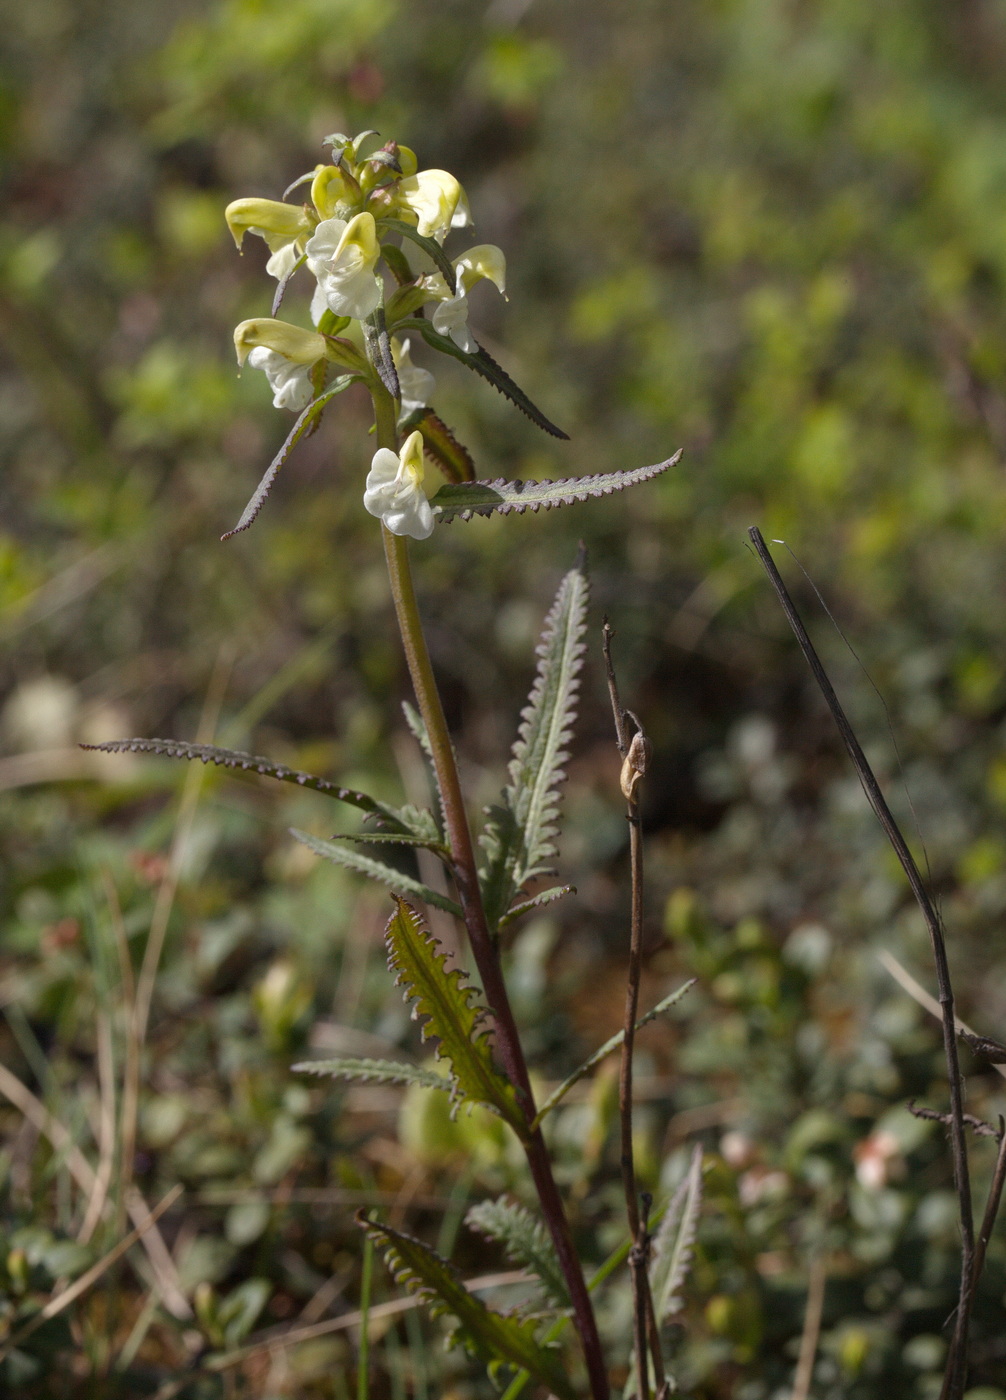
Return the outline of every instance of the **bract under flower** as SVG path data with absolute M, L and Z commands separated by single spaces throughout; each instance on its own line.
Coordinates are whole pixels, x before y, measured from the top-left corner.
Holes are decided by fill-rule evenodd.
M 424 447 L 422 434 L 417 430 L 409 435 L 398 454 L 385 447 L 375 452 L 365 485 L 364 504 L 367 511 L 380 519 L 391 533 L 424 540 L 432 533 L 435 521 L 432 509 L 423 489 L 424 472 L 423 453 Z
M 339 316 L 366 319 L 382 301 L 383 287 L 376 273 L 380 250 L 373 215 L 363 212 L 348 222 L 336 217 L 320 222 L 306 246 L 308 266 L 317 278 L 318 286 L 311 307 L 312 319 L 317 323 L 327 308 Z

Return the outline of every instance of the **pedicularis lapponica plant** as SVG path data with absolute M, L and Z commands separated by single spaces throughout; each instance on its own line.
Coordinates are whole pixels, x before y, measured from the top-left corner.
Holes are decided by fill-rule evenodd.
M 428 849 L 441 860 L 454 893 L 446 896 L 344 841 L 293 833 L 317 854 L 390 887 L 395 905 L 385 932 L 389 962 L 425 1038 L 433 1038 L 445 1074 L 389 1061 L 343 1058 L 297 1067 L 342 1078 L 420 1084 L 450 1095 L 454 1113 L 480 1104 L 501 1117 L 523 1146 L 541 1217 L 504 1198 L 475 1207 L 469 1219 L 540 1283 L 527 1311 L 495 1312 L 466 1289 L 454 1269 L 424 1243 L 364 1214 L 359 1224 L 383 1250 L 396 1277 L 452 1321 L 454 1333 L 497 1377 L 509 1368 L 510 1400 L 531 1382 L 569 1400 L 585 1391 L 578 1361 L 561 1343 L 569 1319 L 576 1329 L 592 1400 L 609 1396 L 609 1368 L 631 1362 L 629 1391 L 645 1396 L 670 1389 L 660 1348 L 660 1325 L 678 1310 L 700 1204 L 700 1157 L 660 1220 L 636 1199 L 631 1154 L 631 1042 L 636 1020 L 634 987 L 625 1031 L 608 1042 L 543 1104 L 537 1105 L 500 962 L 500 931 L 517 918 L 571 891 L 568 886 L 541 887 L 557 855 L 561 788 L 576 709 L 588 606 L 588 582 L 582 557 L 562 581 L 537 648 L 537 673 L 510 758 L 507 784 L 474 840 L 413 587 L 408 540 L 428 541 L 440 524 L 481 515 L 545 509 L 606 494 L 659 475 L 675 461 L 594 476 L 544 481 L 476 480 L 471 456 L 433 410 L 434 375 L 412 361 L 414 347 L 450 356 L 486 379 L 548 434 L 565 438 L 476 340 L 469 324 L 469 292 L 483 279 L 505 293 L 507 264 L 500 248 L 482 243 L 452 256 L 444 249 L 448 235 L 471 227 L 469 204 L 458 181 L 445 170 L 421 170 L 410 149 L 366 132 L 328 137 L 332 158 L 287 189 L 310 188 L 305 202 L 244 198 L 229 204 L 225 216 L 239 249 L 248 234 L 262 237 L 270 250 L 267 271 L 277 280 L 270 316 L 243 321 L 233 333 L 239 363 L 265 373 L 277 406 L 298 416 L 231 535 L 252 525 L 291 450 L 346 388 L 361 383 L 373 398 L 376 446 L 363 487 L 363 506 L 379 522 L 397 618 L 418 707 L 405 713 L 431 767 L 439 800 L 438 812 L 388 804 L 324 779 L 237 751 L 161 740 L 130 740 L 103 747 L 163 753 L 254 771 L 319 790 L 362 810 L 373 823 L 364 842 Z M 626 1241 L 588 1285 L 555 1179 L 541 1123 L 577 1079 L 621 1046 L 623 1057 L 623 1165 L 630 1230 Z M 617 1357 L 602 1352 L 590 1293 L 626 1258 L 632 1266 L 636 1327 Z M 451 966 L 423 920 L 422 903 L 446 910 L 464 925 L 481 988 Z M 613 689 L 619 745 L 625 756 L 622 785 L 632 823 L 649 746 L 639 733 L 631 741 Z M 278 315 L 303 292 L 308 293 L 310 327 Z M 667 1011 L 680 989 L 649 1014 Z

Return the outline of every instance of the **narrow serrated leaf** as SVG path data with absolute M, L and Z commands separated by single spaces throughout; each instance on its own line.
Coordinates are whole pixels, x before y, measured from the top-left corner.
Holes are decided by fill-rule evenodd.
M 568 435 L 551 422 L 510 377 L 480 345 L 475 352 L 464 351 L 449 338 L 436 331 L 431 322 L 422 317 L 411 317 L 399 322 L 395 328 L 399 331 L 414 331 L 421 334 L 430 346 L 458 360 L 484 378 L 513 403 L 538 426 L 551 435 L 559 439 L 568 440 Z
M 331 399 L 354 383 L 360 381 L 361 375 L 347 374 L 339 377 L 302 411 L 280 449 L 273 459 L 245 508 L 237 525 L 220 537 L 227 540 L 248 528 L 258 516 L 272 488 L 276 477 L 296 444 L 307 431 L 316 425 L 322 412 Z
M 470 1208 L 465 1217 L 468 1227 L 501 1244 L 508 1258 L 517 1265 L 532 1272 L 538 1279 L 545 1297 L 557 1308 L 567 1308 L 571 1305 L 569 1295 L 552 1239 L 544 1225 L 525 1208 L 500 1196 L 496 1201 L 484 1201 Z
M 356 808 L 407 834 L 410 829 L 406 821 L 406 809 L 397 809 L 365 794 L 259 756 L 218 747 L 157 738 L 132 738 L 93 744 L 81 744 L 81 748 L 111 753 L 143 753 L 176 759 L 195 760 L 231 769 L 252 772 L 322 793 Z
M 475 475 L 474 462 L 468 449 L 458 441 L 451 430 L 431 409 L 427 409 L 414 426 L 419 427 L 423 435 L 424 450 L 438 465 L 450 483 L 457 484 L 474 481 Z
M 379 306 L 362 322 L 368 351 L 368 358 L 376 370 L 385 388 L 394 400 L 399 400 L 401 393 L 397 372 L 391 349 L 385 314 L 383 306 Z
M 407 238 L 427 253 L 443 276 L 452 294 L 456 291 L 456 272 L 450 259 L 439 244 L 432 238 L 419 234 L 417 229 L 404 221 L 392 218 L 382 218 L 382 227 L 392 230 Z
M 291 269 L 277 284 L 270 313 L 271 317 L 276 318 L 282 305 L 288 285 L 295 274 L 306 262 L 307 258 L 306 252 L 299 258 Z
M 564 885 L 550 888 L 539 893 L 531 898 L 514 905 L 503 914 L 497 926 L 501 929 L 522 916 L 536 909 L 550 904 L 567 895 L 576 893 L 575 887 L 571 885 Z
M 621 1047 L 624 1040 L 624 1029 L 611 1037 L 556 1088 L 540 1106 L 533 1124 L 537 1127 L 546 1115 L 557 1106 L 573 1086 L 583 1078 L 599 1063 L 610 1054 Z M 696 978 L 690 980 L 663 999 L 637 1022 L 634 1028 L 637 1032 L 676 1004 L 695 983 Z
M 414 1084 L 447 1092 L 451 1091 L 451 1082 L 434 1071 L 405 1063 L 365 1058 L 337 1057 L 327 1059 L 301 1062 L 292 1066 L 293 1071 L 341 1079 L 396 1084 Z
M 682 1306 L 680 1291 L 686 1281 L 692 1258 L 702 1200 L 702 1147 L 696 1143 L 688 1174 L 672 1198 L 655 1237 L 650 1268 L 651 1291 L 658 1325 L 670 1319 Z
M 333 863 L 352 870 L 388 887 L 393 891 L 410 893 L 427 903 L 448 912 L 459 919 L 463 917 L 461 907 L 454 901 L 395 868 L 353 849 L 341 846 L 337 842 L 317 837 L 292 827 L 290 832 L 296 839 L 319 855 Z
M 494 1062 L 485 1025 L 486 1011 L 478 1002 L 479 991 L 466 981 L 466 975 L 456 968 L 448 968 L 446 956 L 415 909 L 396 895 L 396 910 L 385 929 L 390 968 L 397 974 L 396 982 L 413 1005 L 413 1018 L 419 1022 L 423 1039 L 437 1037 L 436 1055 L 450 1064 L 456 1101 L 485 1103 L 511 1124 L 519 1135 L 526 1136 L 526 1122 L 513 1087 Z
M 547 617 L 537 652 L 539 660 L 536 676 L 522 717 L 509 768 L 510 782 L 502 794 L 502 806 L 492 808 L 480 841 L 489 858 L 480 874 L 490 927 L 496 927 L 519 890 L 529 879 L 549 871 L 549 862 L 554 856 L 563 768 L 575 718 L 589 587 L 582 559 L 563 579 L 554 603 Z
M 486 516 L 494 512 L 505 514 L 553 508 L 607 495 L 655 478 L 680 460 L 680 451 L 666 461 L 646 467 L 554 481 L 507 481 L 501 478 L 488 481 L 447 483 L 430 499 L 439 522 L 448 523 L 456 519 L 469 520 L 475 515 Z
M 467 1289 L 453 1266 L 420 1241 L 365 1217 L 360 1212 L 356 1221 L 384 1251 L 387 1264 L 397 1282 L 428 1303 L 434 1316 L 444 1316 L 454 1319 L 453 1340 L 458 1334 L 471 1353 L 490 1366 L 501 1362 L 518 1369 L 523 1369 L 562 1400 L 576 1400 L 577 1392 L 561 1363 L 558 1353 L 536 1341 L 534 1323 L 493 1311 Z
M 363 831 L 358 833 L 337 833 L 329 839 L 337 841 L 345 841 L 361 844 L 403 846 L 430 850 L 445 859 L 449 859 L 450 853 L 438 835 L 417 836 L 410 833 L 374 832 Z
M 446 824 L 445 806 L 428 733 L 423 718 L 408 701 L 402 701 L 402 708 L 407 725 L 420 747 L 427 761 L 440 812 L 441 828 Z

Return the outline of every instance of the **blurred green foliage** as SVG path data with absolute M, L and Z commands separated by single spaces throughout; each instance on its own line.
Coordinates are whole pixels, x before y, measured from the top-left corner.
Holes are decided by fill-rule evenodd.
M 261 245 L 235 255 L 220 211 L 241 194 L 274 197 L 319 159 L 327 132 L 377 127 L 463 179 L 481 237 L 510 259 L 509 306 L 477 302 L 479 336 L 573 440 L 548 442 L 487 387 L 439 365 L 438 409 L 474 452 L 481 476 L 561 476 L 657 461 L 684 445 L 681 467 L 638 492 L 543 516 L 452 525 L 415 553 L 438 669 L 476 803 L 497 792 L 541 613 L 582 536 L 591 548 L 596 608 L 615 625 L 623 689 L 657 747 L 646 800 L 651 888 L 647 1004 L 691 974 L 700 984 L 641 1044 L 640 1168 L 660 1194 L 676 1184 L 696 1138 L 707 1147 L 707 1202 L 678 1350 L 683 1393 L 750 1400 L 790 1393 L 812 1261 L 828 1275 L 813 1395 L 935 1397 L 959 1258 L 943 1135 L 906 1114 L 909 1097 L 944 1103 L 938 1033 L 875 960 L 886 947 L 928 982 L 924 934 L 743 541 L 749 523 L 790 543 L 884 694 L 882 704 L 792 563 L 788 568 L 872 758 L 927 856 L 946 919 L 962 1012 L 983 1032 L 1000 1035 L 1006 1004 L 1001 938 L 1006 907 L 1006 572 L 1006 15 L 998 2 L 733 0 L 570 7 L 547 0 L 167 0 L 156 7 L 35 0 L 7 11 L 0 65 L 0 401 L 3 509 L 0 513 L 2 1060 L 70 1134 L 60 1147 L 14 1105 L 3 1105 L 1 1323 L 11 1332 L 129 1229 L 121 1148 L 102 1156 L 103 1113 L 121 1114 L 128 1000 L 152 918 L 166 918 L 166 946 L 140 1078 L 135 1177 L 149 1205 L 180 1181 L 187 1193 L 160 1224 L 192 1315 L 171 1317 L 139 1249 L 7 1357 L 3 1385 L 24 1397 L 140 1396 L 277 1325 L 333 1318 L 358 1298 L 356 1203 L 381 1203 L 474 1275 L 505 1266 L 460 1224 L 473 1195 L 528 1187 L 511 1146 L 473 1121 L 445 1122 L 412 1091 L 325 1088 L 288 1072 L 305 1051 L 419 1052 L 380 953 L 383 900 L 289 841 L 289 824 L 331 834 L 323 799 L 144 760 L 88 760 L 74 744 L 132 733 L 217 737 L 397 798 L 426 799 L 395 700 L 406 693 L 373 523 L 361 509 L 369 416 L 353 390 L 293 458 L 252 533 L 220 545 L 285 430 L 258 375 L 236 376 L 229 341 L 234 322 L 269 311 Z M 557 1081 L 618 1024 L 625 903 L 616 760 L 596 657 L 569 786 L 562 872 L 580 895 L 515 935 L 509 969 L 536 1072 Z M 585 1258 L 595 1264 L 620 1241 L 613 1085 L 604 1071 L 554 1116 L 553 1141 Z M 353 1329 L 193 1375 L 185 1396 L 344 1396 L 356 1385 Z M 411 1314 L 374 1331 L 371 1393 L 384 1397 L 489 1393 L 429 1323 Z M 995 1240 L 976 1312 L 971 1400 L 1006 1394 L 1006 1250 Z M 70 1143 L 108 1172 L 109 1209 L 77 1244 L 90 1193 L 72 1173 Z M 1005 1107 L 1000 1079 L 968 1061 L 970 1111 L 992 1118 Z M 600 1302 L 614 1356 L 626 1351 L 629 1295 L 617 1285 Z M 977 1143 L 976 1177 L 987 1179 L 992 1148 Z

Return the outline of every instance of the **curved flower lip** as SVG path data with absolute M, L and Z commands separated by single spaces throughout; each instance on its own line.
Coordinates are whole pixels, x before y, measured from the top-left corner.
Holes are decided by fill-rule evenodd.
M 263 348 L 276 353 L 294 364 L 310 366 L 326 356 L 327 344 L 323 336 L 316 332 L 304 330 L 287 322 L 271 318 L 256 318 L 239 323 L 234 332 L 234 341 L 239 365 L 243 365 L 253 349 Z
M 364 508 L 380 520 L 391 533 L 421 540 L 429 537 L 435 525 L 433 511 L 423 489 L 424 471 L 422 434 L 417 430 L 409 435 L 398 454 L 387 448 L 380 448 L 374 454 L 364 493 Z
M 476 246 L 452 261 L 456 271 L 456 291 L 451 295 L 442 274 L 437 273 L 427 279 L 425 284 L 431 296 L 439 300 L 431 318 L 435 330 L 450 337 L 458 347 L 467 353 L 475 353 L 477 344 L 468 327 L 468 290 L 480 280 L 491 280 L 505 296 L 506 264 L 504 253 L 494 245 L 485 244 Z
M 237 200 L 229 204 L 225 211 L 225 219 L 237 246 L 240 250 L 246 232 L 255 233 L 264 238 L 274 253 L 279 247 L 310 232 L 313 225 L 302 205 L 294 205 L 262 198 L 251 197 Z
M 312 318 L 317 322 L 326 307 L 338 315 L 364 319 L 376 309 L 383 297 L 383 286 L 376 272 L 380 249 L 374 217 L 364 211 L 348 222 L 334 217 L 320 222 L 305 249 L 309 267 L 317 279 L 318 287 L 312 303 Z

